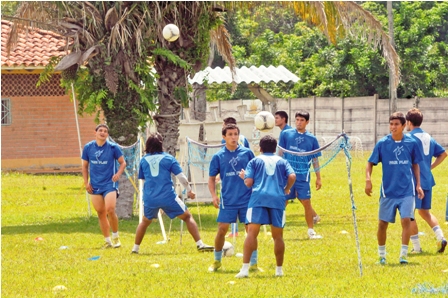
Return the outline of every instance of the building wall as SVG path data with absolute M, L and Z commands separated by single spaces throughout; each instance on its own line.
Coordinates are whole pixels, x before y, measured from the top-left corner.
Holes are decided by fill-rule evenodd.
M 58 78 L 54 78 L 47 86 L 43 84 L 38 91 L 33 91 L 37 88 L 30 88 L 29 84 L 35 85 L 37 78 L 34 74 L 32 79 L 28 78 L 21 80 L 15 75 L 2 75 L 2 99 L 10 98 L 11 125 L 2 125 L 1 131 L 2 171 L 12 170 L 29 172 L 64 171 L 81 171 L 81 156 L 73 103 L 70 98 L 60 86 Z M 95 125 L 94 116 L 78 116 L 81 139 L 81 146 L 94 138 L 94 131 Z

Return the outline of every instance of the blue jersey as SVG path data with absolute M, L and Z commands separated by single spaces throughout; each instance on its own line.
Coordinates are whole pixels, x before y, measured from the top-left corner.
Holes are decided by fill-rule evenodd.
M 290 129 L 292 129 L 292 127 L 287 124 L 286 124 L 282 130 L 282 131 Z
M 289 175 L 294 173 L 294 171 L 288 162 L 280 157 L 271 153 L 264 153 L 251 160 L 248 165 L 245 171 L 245 178 L 250 178 L 255 179 L 252 188 L 252 193 L 250 198 L 248 207 L 265 207 L 285 210 L 286 197 L 284 191 Z
M 145 180 L 144 184 L 143 201 L 146 207 L 156 207 L 165 204 L 170 200 L 174 200 L 177 196 L 174 189 L 171 173 L 175 175 L 181 174 L 182 170 L 176 159 L 171 155 L 164 152 L 159 152 L 161 153 L 147 154 L 142 158 L 140 162 L 138 178 Z
M 124 155 L 118 145 L 110 142 L 106 141 L 103 146 L 98 146 L 95 140 L 85 144 L 82 154 L 82 159 L 89 163 L 89 167 L 90 183 L 93 188 L 107 187 L 118 188 L 118 182 L 113 182 L 112 177 L 118 170 L 115 161 Z
M 255 157 L 251 150 L 240 145 L 234 151 L 230 151 L 224 146 L 221 150 L 214 154 L 210 163 L 209 174 L 210 178 L 220 174 L 221 182 L 221 202 L 222 208 L 235 208 L 233 209 L 247 207 L 252 190 L 246 187 L 243 180 L 239 176 L 239 172 L 247 167 L 247 163 Z
M 239 140 L 238 141 L 239 145 L 243 146 L 250 149 L 250 145 L 246 137 L 240 134 L 239 136 Z M 222 140 L 222 144 L 225 144 L 226 142 L 223 138 Z
M 404 135 L 402 141 L 397 141 L 393 140 L 391 134 L 389 134 L 378 141 L 368 161 L 376 165 L 381 162 L 382 164 L 382 174 L 381 197 L 394 198 L 402 198 L 410 196 L 415 196 L 415 186 L 413 178 L 413 174 L 412 165 L 422 161 L 422 155 L 416 141 L 410 135 Z
M 307 152 L 315 150 L 320 148 L 319 144 L 316 137 L 312 134 L 307 131 L 303 133 L 299 133 L 296 129 L 288 129 L 281 131 L 279 139 L 279 146 L 290 151 L 299 152 Z M 312 159 L 321 156 L 321 152 L 316 153 L 316 154 L 298 158 L 298 162 L 303 163 L 309 163 L 308 168 L 312 163 Z M 307 173 L 296 173 L 296 182 L 310 182 L 309 173 L 309 169 Z M 289 157 L 287 153 L 283 153 L 283 156 L 288 160 L 289 158 L 296 159 L 296 156 L 290 156 Z
M 422 189 L 429 190 L 435 185 L 435 181 L 431 171 L 431 165 L 433 157 L 437 157 L 444 153 L 445 149 L 434 139 L 427 133 L 420 128 L 415 128 L 409 133 L 418 143 L 419 147 L 423 154 L 423 161 L 419 162 L 420 172 L 420 181 Z

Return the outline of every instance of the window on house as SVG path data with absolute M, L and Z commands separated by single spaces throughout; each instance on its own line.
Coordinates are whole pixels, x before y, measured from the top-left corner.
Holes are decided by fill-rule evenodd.
M 1 102 L 1 124 L 4 125 L 10 125 L 11 123 L 11 106 L 10 99 L 3 99 L 2 97 Z

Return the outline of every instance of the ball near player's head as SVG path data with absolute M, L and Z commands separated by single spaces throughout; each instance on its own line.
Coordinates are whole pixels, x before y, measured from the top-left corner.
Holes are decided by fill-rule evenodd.
M 260 141 L 259 146 L 260 144 L 260 151 L 264 153 L 274 153 L 276 150 L 277 146 L 277 142 L 275 138 L 274 138 L 270 135 L 266 135 L 261 138 Z
M 151 154 L 163 152 L 163 138 L 161 134 L 157 132 L 155 133 L 151 133 L 148 138 L 146 142 L 146 147 L 145 152 Z

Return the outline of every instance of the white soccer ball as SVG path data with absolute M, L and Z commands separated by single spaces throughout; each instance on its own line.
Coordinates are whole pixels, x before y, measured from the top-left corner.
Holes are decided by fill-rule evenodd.
M 163 29 L 162 33 L 164 38 L 169 41 L 172 42 L 178 39 L 180 34 L 179 28 L 176 25 L 172 24 L 167 24 Z
M 233 256 L 235 251 L 234 252 L 234 247 L 231 242 L 225 241 L 222 251 L 223 251 L 223 256 L 225 257 L 229 257 Z
M 266 111 L 260 111 L 254 118 L 254 124 L 257 129 L 263 132 L 269 131 L 272 130 L 275 125 L 275 117 L 270 112 Z

